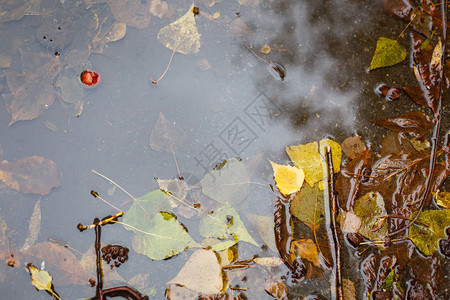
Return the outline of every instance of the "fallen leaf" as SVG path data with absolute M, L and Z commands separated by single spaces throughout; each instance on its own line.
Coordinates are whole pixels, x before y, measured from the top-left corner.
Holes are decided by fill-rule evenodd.
M 442 48 L 442 43 L 440 39 L 433 51 L 430 64 L 430 68 L 436 68 L 440 65 L 441 61 L 442 53 L 443 55 Z
M 33 287 L 34 285 L 37 290 L 44 290 L 57 299 L 61 300 L 57 293 L 54 292 L 52 285 L 52 277 L 47 271 L 39 269 L 30 264 L 26 266 L 29 271 L 31 276 Z
M 170 201 L 172 207 L 177 207 L 181 204 L 188 205 L 192 205 L 186 202 L 186 195 L 190 188 L 184 180 L 175 179 L 169 180 L 156 179 L 161 190 L 167 193 L 169 193 L 169 197 Z
M 399 0 L 382 0 L 383 9 L 387 14 L 408 22 L 410 21 L 410 17 L 413 10 L 413 6 L 407 1 Z
M 291 205 L 291 212 L 293 216 L 305 223 L 308 227 L 312 229 L 317 228 L 324 222 L 324 211 L 325 213 L 323 192 L 319 190 L 319 184 L 316 183 L 313 188 L 308 185 L 304 185 L 300 191 L 295 196 L 292 200 Z
M 42 243 L 35 244 L 26 250 L 22 252 L 25 255 L 29 256 L 28 261 L 34 261 L 37 263 L 46 262 L 46 268 L 55 276 L 54 283 L 57 286 L 80 285 L 89 285 L 89 279 L 88 275 L 85 271 L 80 262 L 70 250 L 62 246 L 49 242 L 44 242 Z
M 273 216 L 262 216 L 246 213 L 247 220 L 248 220 L 252 228 L 256 231 L 267 246 L 274 252 L 278 252 L 275 242 L 274 224 L 274 220 Z
M 203 294 L 214 294 L 218 293 L 222 290 L 223 286 L 222 270 L 218 262 L 216 255 L 212 250 L 199 249 L 194 252 L 180 271 L 175 277 L 166 284 L 175 284 L 183 286 L 193 291 Z
M 25 194 L 30 193 L 45 195 L 50 193 L 51 189 L 60 185 L 57 168 L 56 164 L 52 161 L 43 157 L 37 156 L 33 156 L 12 162 L 4 161 L 0 162 L 0 180 L 2 181 L 10 187 Z
M 41 223 L 41 217 L 40 198 L 36 203 L 32 214 L 30 218 L 29 226 L 28 235 L 24 243 L 24 244 L 19 251 L 24 251 L 30 248 L 35 242 L 40 231 Z
M 60 95 L 63 101 L 73 104 L 83 99 L 84 95 L 84 89 L 80 83 L 79 74 L 75 74 L 74 72 L 68 74 L 65 76 L 60 76 L 57 81 L 56 85 L 60 90 Z
M 200 36 L 197 29 L 194 13 L 192 11 L 194 4 L 192 4 L 188 11 L 182 17 L 170 24 L 162 28 L 159 32 L 157 36 L 158 40 L 166 47 L 171 50 L 177 52 L 184 54 L 193 54 L 198 52 L 200 48 Z
M 168 6 L 167 2 L 159 0 L 152 0 L 150 4 L 149 10 L 152 15 L 159 17 L 157 18 L 162 18 L 168 11 Z
M 166 119 L 162 113 L 160 113 L 157 122 L 153 128 L 150 138 L 150 145 L 153 150 L 158 151 L 162 151 L 171 152 L 175 151 L 181 147 L 186 138 L 186 135 L 183 129 L 182 129 L 174 123 L 170 122 Z
M 199 293 L 193 291 L 183 286 L 179 286 L 179 285 L 175 284 L 171 285 L 166 289 L 165 294 L 167 300 L 198 300 L 199 298 Z
M 96 258 L 95 249 L 92 245 L 82 256 L 80 261 L 80 265 L 81 265 L 85 273 L 88 278 L 96 278 L 97 267 L 96 264 Z M 108 283 L 126 282 L 117 272 L 117 268 L 111 268 L 107 266 L 105 267 L 106 264 L 103 262 L 102 274 L 103 278 L 103 283 L 110 284 Z
M 0 54 L 0 68 L 9 68 L 11 64 L 12 60 L 13 59 L 9 56 L 3 55 L 5 54 Z
M 243 200 L 250 194 L 250 179 L 248 175 L 246 167 L 243 162 L 236 158 L 232 158 L 225 161 L 216 168 L 207 174 L 199 183 L 202 189 L 202 192 L 209 197 L 223 204 L 230 203 L 235 207 L 240 207 L 247 204 L 247 202 Z
M 416 137 L 422 137 L 429 132 L 433 125 L 432 121 L 430 120 L 428 116 L 421 112 L 408 112 L 408 113 L 398 116 L 375 120 L 371 120 L 371 122 L 388 129 L 397 132 L 401 132 L 410 134 Z
M 319 254 L 317 247 L 313 240 L 309 239 L 305 240 L 304 238 L 303 240 L 299 240 L 293 241 L 291 246 L 294 251 L 295 251 L 296 257 L 301 257 L 302 259 L 306 259 L 312 263 L 315 265 L 313 266 L 319 267 L 320 263 Z
M 269 279 L 265 281 L 264 288 L 265 291 L 274 298 L 279 300 L 286 299 L 287 299 L 288 292 L 288 288 L 287 287 L 283 281 Z
M 439 249 L 439 239 L 446 239 L 446 233 L 445 235 L 446 228 L 450 226 L 450 212 L 449 208 L 444 210 L 433 210 L 423 211 L 420 215 L 417 220 L 421 222 L 425 223 L 429 225 L 429 227 L 426 227 L 416 222 L 409 230 L 409 235 L 410 240 L 414 243 L 421 252 L 426 255 L 431 255 Z M 417 212 L 414 212 L 409 219 L 413 219 L 417 214 Z
M 133 248 L 136 252 L 147 256 L 154 260 L 160 260 L 169 258 L 191 247 L 200 247 L 189 235 L 185 227 L 177 219 L 175 215 L 165 212 L 161 212 L 150 218 L 146 217 L 144 219 L 138 218 L 134 215 L 127 212 L 125 215 L 123 222 L 132 226 L 134 228 L 124 225 L 124 229 L 134 231 L 134 234 L 132 242 Z
M 124 23 L 115 23 L 109 30 L 106 34 L 100 31 L 97 34 L 93 39 L 92 41 L 93 49 L 96 51 L 94 52 L 103 53 L 106 44 L 120 40 L 126 35 L 126 31 L 127 25 Z
M 208 60 L 204 58 L 196 62 L 196 64 L 199 70 L 204 71 L 208 70 L 212 67 L 211 66 L 208 61 Z
M 211 237 L 215 237 L 219 239 L 227 239 L 230 235 L 235 236 L 239 241 L 243 241 L 248 242 L 256 246 L 259 246 L 257 242 L 251 237 L 236 210 L 229 204 L 227 204 L 207 215 L 200 220 L 199 227 L 199 231 L 201 235 L 207 238 Z
M 439 206 L 445 209 L 450 209 L 450 192 L 441 192 L 439 191 L 434 194 L 436 202 Z
M 107 1 L 112 13 L 117 21 L 120 23 L 125 23 L 129 26 L 134 27 L 141 29 L 147 28 L 149 24 L 151 19 L 151 15 L 149 10 L 150 6 L 147 1 L 143 2 L 139 0 L 125 0 L 119 1 L 111 0 L 107 0 Z
M 257 258 L 253 258 L 253 261 L 258 264 L 262 266 L 271 267 L 277 267 L 285 263 L 283 261 L 281 258 L 277 257 L 255 257 Z
M 344 299 L 349 300 L 357 300 L 355 286 L 353 282 L 350 280 L 345 278 L 343 279 L 342 280 L 342 287 Z
M 402 88 L 413 101 L 417 104 L 421 106 L 427 107 L 428 105 L 421 88 L 419 87 L 421 86 L 412 86 L 410 87 L 402 87 Z
M 338 221 L 340 223 L 341 229 L 343 232 L 348 233 L 358 233 L 361 226 L 361 220 L 357 215 L 350 211 L 349 212 L 343 211 L 342 210 L 339 214 Z
M 239 0 L 237 1 L 241 4 L 239 5 L 250 6 L 255 6 L 259 5 L 259 0 Z
M 360 136 L 353 136 L 345 139 L 341 145 L 342 149 L 342 150 L 350 159 L 354 159 L 356 157 L 361 153 L 367 149 L 366 145 L 365 144 Z
M 377 42 L 376 50 L 369 68 L 371 70 L 378 68 L 391 66 L 401 62 L 406 58 L 407 53 L 399 43 L 395 40 L 389 39 L 381 36 Z
M 271 51 L 271 47 L 268 45 L 266 44 L 258 51 L 265 54 L 269 54 Z
M 299 191 L 303 183 L 305 176 L 303 170 L 298 168 L 287 165 L 281 165 L 274 163 L 270 161 L 273 169 L 275 181 L 277 186 L 281 193 L 285 195 L 289 195 L 295 193 Z
M 313 142 L 303 145 L 290 146 L 286 147 L 286 151 L 289 156 L 291 160 L 299 169 L 303 169 L 305 176 L 305 181 L 312 187 L 316 183 L 323 180 L 323 170 L 321 161 L 321 157 L 319 151 L 319 142 Z M 335 173 L 338 173 L 340 170 L 341 154 L 341 148 L 339 144 L 331 140 L 320 140 L 320 146 L 321 148 L 327 145 L 331 146 L 333 158 L 333 164 Z

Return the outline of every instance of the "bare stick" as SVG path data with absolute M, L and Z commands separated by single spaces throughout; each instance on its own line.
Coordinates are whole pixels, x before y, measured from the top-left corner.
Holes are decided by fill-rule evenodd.
M 331 227 L 335 258 L 333 269 L 334 277 L 334 283 L 337 295 L 336 299 L 343 300 L 344 298 L 342 286 L 341 267 L 341 259 L 339 238 L 337 228 L 336 215 L 337 199 L 337 195 L 335 191 L 334 180 L 334 169 L 333 165 L 331 147 L 326 145 L 327 164 L 329 173 L 329 179 L 330 195 L 329 199 L 330 203 L 330 212 L 331 222 L 330 227 Z

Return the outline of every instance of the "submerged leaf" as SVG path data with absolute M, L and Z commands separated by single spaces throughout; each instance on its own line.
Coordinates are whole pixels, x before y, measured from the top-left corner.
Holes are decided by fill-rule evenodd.
M 291 203 L 291 212 L 293 216 L 302 221 L 311 229 L 318 228 L 320 224 L 324 222 L 324 201 L 323 192 L 319 190 L 319 184 L 315 184 L 315 186 L 311 187 L 308 185 L 303 186 L 301 190 L 296 194 Z
M 116 20 L 121 23 L 126 23 L 127 25 L 141 29 L 148 27 L 151 19 L 151 15 L 149 10 L 150 6 L 147 1 L 133 0 L 123 0 L 119 1 L 111 0 L 107 0 L 110 9 Z
M 391 66 L 401 62 L 406 58 L 407 53 L 399 43 L 395 40 L 389 39 L 381 36 L 377 42 L 376 50 L 369 68 L 371 70 L 378 68 Z
M 251 226 L 259 235 L 264 242 L 272 251 L 277 252 L 278 250 L 275 243 L 274 220 L 273 216 L 262 216 L 246 213 L 247 220 L 248 220 Z
M 304 173 L 301 169 L 287 165 L 281 165 L 274 163 L 270 160 L 273 170 L 276 184 L 278 188 L 282 194 L 287 195 L 294 193 L 300 190 L 304 180 Z
M 236 158 L 232 158 L 225 161 L 218 167 L 210 172 L 200 181 L 200 185 L 204 194 L 217 201 L 223 204 L 230 203 L 235 207 L 239 207 L 246 204 L 244 200 L 250 192 L 250 187 L 249 178 L 246 167 L 243 162 Z
M 292 161 L 296 167 L 303 170 L 305 174 L 305 181 L 312 187 L 316 183 L 323 180 L 323 171 L 319 149 L 319 142 L 314 142 L 303 145 L 290 146 L 286 147 L 286 151 Z M 333 158 L 333 164 L 335 173 L 340 172 L 341 152 L 341 148 L 339 144 L 331 140 L 320 140 L 320 146 L 321 148 L 327 145 L 331 146 Z
M 171 50 L 184 54 L 193 54 L 198 52 L 200 48 L 200 36 L 197 29 L 195 18 L 194 14 L 192 10 L 194 8 L 194 4 L 192 4 L 188 11 L 182 17 L 170 24 L 162 28 L 159 32 L 157 38 L 163 45 Z
M 378 125 L 396 132 L 401 132 L 410 134 L 416 137 L 421 137 L 429 132 L 433 125 L 432 121 L 430 120 L 428 116 L 421 112 L 410 112 L 399 116 L 386 118 L 377 120 L 372 120 L 370 121 Z
M 230 236 L 236 236 L 239 241 L 243 241 L 248 242 L 256 246 L 260 246 L 256 242 L 250 235 L 244 225 L 239 215 L 235 209 L 229 204 L 226 204 L 228 205 L 223 206 L 215 211 L 207 215 L 200 220 L 199 229 L 201 235 L 207 238 L 211 237 L 215 237 L 219 239 L 226 239 Z
M 218 261 L 216 255 L 212 250 L 198 249 L 192 255 L 176 276 L 166 284 L 174 284 L 183 286 L 193 291 L 203 294 L 217 294 L 222 290 L 223 286 L 222 271 Z
M 162 151 L 171 152 L 175 151 L 181 147 L 186 137 L 184 130 L 178 126 L 173 122 L 169 122 L 164 116 L 161 112 L 157 121 L 151 133 L 150 140 L 150 145 L 153 150 L 158 151 Z
M 57 167 L 53 161 L 40 156 L 33 156 L 12 162 L 4 161 L 0 162 L 0 180 L 2 181 L 10 187 L 25 194 L 30 193 L 45 195 L 50 193 L 51 189 L 60 185 Z
M 294 249 L 297 257 L 301 257 L 302 259 L 306 259 L 314 264 L 317 268 L 320 264 L 319 253 L 316 244 L 310 239 L 306 240 L 304 239 L 302 240 L 297 240 L 292 243 L 292 246 L 295 247 Z
M 41 223 L 41 217 L 40 198 L 36 203 L 32 214 L 30 218 L 29 227 L 29 232 L 24 244 L 19 251 L 24 251 L 31 247 L 35 242 L 40 231 Z
M 417 220 L 421 222 L 425 223 L 429 225 L 429 227 L 426 227 L 416 222 L 409 230 L 409 237 L 419 250 L 426 255 L 431 255 L 436 252 L 439 247 L 438 239 L 445 239 L 446 236 L 445 233 L 446 228 L 450 226 L 450 209 L 444 210 L 433 210 L 423 211 L 420 215 Z M 410 218 L 411 220 L 415 217 L 417 213 L 413 213 Z

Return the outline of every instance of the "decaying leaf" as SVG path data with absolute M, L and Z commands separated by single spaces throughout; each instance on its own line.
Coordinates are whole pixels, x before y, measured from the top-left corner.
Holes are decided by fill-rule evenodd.
M 287 165 L 281 165 L 274 163 L 270 161 L 273 169 L 275 181 L 278 188 L 282 194 L 287 195 L 292 194 L 300 190 L 304 180 L 305 176 L 303 170 L 299 169 L 299 168 Z
M 396 132 L 401 132 L 410 134 L 416 137 L 422 137 L 429 132 L 433 125 L 432 121 L 430 120 L 428 116 L 421 112 L 408 112 L 408 113 L 394 117 L 390 117 L 382 119 L 370 121 L 378 125 Z
M 434 194 L 436 201 L 437 204 L 441 207 L 445 209 L 450 209 L 450 192 L 441 192 L 439 191 Z
M 317 268 L 320 264 L 319 253 L 316 245 L 313 240 L 309 239 L 305 240 L 304 238 L 303 240 L 299 240 L 293 241 L 292 246 L 293 248 L 291 252 L 296 254 L 296 257 L 301 257 L 302 259 L 306 259 L 314 264 Z
M 311 229 L 317 229 L 320 224 L 324 222 L 324 201 L 323 192 L 319 190 L 319 185 L 317 182 L 312 188 L 308 185 L 304 185 L 300 191 L 295 196 L 292 200 L 291 205 L 291 212 L 293 216 L 302 221 Z
M 81 256 L 80 264 L 88 277 L 89 278 L 96 278 L 96 256 L 94 247 L 92 246 Z M 103 273 L 102 271 L 103 279 L 103 283 L 122 282 L 126 281 L 117 273 L 117 269 L 115 268 L 103 267 Z
M 12 60 L 13 59 L 9 56 L 3 55 L 5 54 L 0 54 L 0 68 L 9 68 L 11 64 Z
M 426 255 L 431 255 L 436 252 L 439 247 L 438 239 L 445 239 L 445 229 L 450 226 L 450 212 L 449 208 L 444 210 L 430 210 L 422 212 L 417 220 L 424 223 L 429 225 L 429 227 L 426 227 L 416 222 L 409 230 L 409 237 L 417 247 L 420 251 Z M 413 213 L 410 218 L 411 219 L 415 217 L 417 213 Z
M 33 287 L 34 285 L 37 290 L 44 290 L 57 299 L 61 300 L 57 293 L 53 291 L 52 282 L 52 277 L 47 271 L 39 269 L 30 264 L 26 266 L 29 271 L 31 276 Z
M 162 151 L 171 152 L 175 151 L 181 147 L 186 138 L 186 135 L 183 129 L 176 125 L 175 122 L 169 122 L 164 116 L 161 112 L 157 121 L 151 133 L 150 140 L 150 145 L 153 150 L 158 151 Z
M 119 23 L 126 23 L 127 25 L 141 29 L 148 27 L 151 19 L 151 15 L 149 9 L 150 5 L 148 1 L 144 2 L 137 0 L 125 0 L 119 1 L 111 0 L 107 0 L 109 6 L 114 16 Z
M 343 143 L 341 144 L 342 150 L 350 159 L 353 159 L 358 155 L 367 149 L 366 145 L 365 144 L 360 136 L 353 136 L 345 139 Z
M 350 280 L 345 278 L 342 280 L 343 284 L 343 288 L 342 286 L 344 299 L 349 300 L 355 300 L 357 299 L 356 295 L 355 286 L 353 282 Z
M 288 289 L 286 285 L 285 285 L 283 281 L 275 280 L 270 280 L 270 279 L 265 281 L 264 288 L 265 291 L 274 298 L 279 300 L 286 299 L 288 294 Z
M 182 206 L 182 204 L 187 205 L 186 200 L 185 198 L 187 193 L 190 189 L 190 188 L 184 180 L 174 179 L 170 180 L 156 179 L 161 190 L 167 193 L 169 193 L 169 197 L 170 201 L 172 207 L 177 207 L 181 204 Z
M 168 5 L 166 1 L 156 0 L 152 0 L 150 4 L 149 10 L 151 14 L 160 18 L 161 18 L 167 13 L 168 9 Z
M 266 44 L 258 51 L 265 54 L 269 54 L 271 51 L 271 47 L 268 45 Z
M 264 242 L 272 251 L 277 252 L 278 250 L 275 243 L 274 227 L 273 220 L 273 216 L 262 216 L 246 213 L 247 220 L 248 220 L 251 226 L 259 235 Z
M 193 291 L 203 294 L 217 294 L 222 290 L 223 286 L 222 271 L 215 254 L 212 250 L 198 249 L 192 255 L 176 276 L 166 284 L 175 284 L 183 286 Z
M 440 65 L 441 61 L 442 53 L 443 55 L 442 48 L 442 43 L 440 39 L 438 43 L 435 47 L 432 54 L 430 65 L 431 68 L 436 68 Z
M 157 38 L 163 45 L 171 50 L 184 54 L 193 54 L 198 52 L 200 48 L 200 36 L 197 29 L 194 13 L 192 11 L 194 4 L 192 4 L 188 11 L 182 17 L 170 24 L 162 28 L 159 32 Z
M 74 104 L 82 99 L 84 94 L 84 90 L 80 82 L 79 76 L 73 73 L 68 76 L 60 76 L 57 81 L 56 85 L 60 90 L 60 95 L 63 101 Z
M 357 199 L 354 206 L 354 213 L 359 217 L 361 221 L 361 225 L 359 229 L 359 233 L 369 239 L 373 241 L 384 241 L 388 233 L 388 227 L 386 223 L 377 231 L 373 231 L 374 226 L 377 221 L 379 217 L 383 217 L 387 215 L 383 198 L 378 192 L 370 192 L 365 195 Z M 381 243 L 376 245 L 382 249 L 384 249 L 384 247 Z
M 183 286 L 179 286 L 179 285 L 175 284 L 171 285 L 166 289 L 165 294 L 167 300 L 198 300 L 199 298 L 199 293 L 193 291 Z
M 41 217 L 40 198 L 36 203 L 32 214 L 30 219 L 29 226 L 28 235 L 24 243 L 24 244 L 19 251 L 24 251 L 30 248 L 35 242 L 40 231 L 41 223 Z
M 391 66 L 401 62 L 406 58 L 407 53 L 399 43 L 395 40 L 389 39 L 381 36 L 377 42 L 376 50 L 369 68 L 371 70 L 378 68 Z
M 331 146 L 332 153 L 333 157 L 333 162 L 334 170 L 336 173 L 340 171 L 341 154 L 341 149 L 340 145 L 335 142 L 331 140 L 322 140 L 319 142 L 314 142 L 303 145 L 290 146 L 286 147 L 286 151 L 292 161 L 298 169 L 303 169 L 305 176 L 305 180 L 312 188 L 316 182 L 322 181 L 323 177 L 323 170 L 321 161 L 321 157 L 319 151 L 319 143 L 321 148 L 327 145 Z
M 260 265 L 268 267 L 277 267 L 283 264 L 284 263 L 281 258 L 277 257 L 257 257 L 253 259 L 254 262 Z
M 25 194 L 30 193 L 45 195 L 50 193 L 51 189 L 60 185 L 56 163 L 50 160 L 40 156 L 33 156 L 12 162 L 4 161 L 0 162 L 0 180 L 2 181 L 10 187 Z
M 358 233 L 361 226 L 361 220 L 357 215 L 350 211 L 349 212 L 343 211 L 342 210 L 339 214 L 339 218 L 338 220 L 341 226 L 341 230 L 346 233 Z
M 239 207 L 246 205 L 245 198 L 250 194 L 250 179 L 248 175 L 246 167 L 243 162 L 236 158 L 232 158 L 225 161 L 206 175 L 199 183 L 202 188 L 203 193 L 213 199 L 223 204 L 230 203 L 235 207 Z
M 239 215 L 235 209 L 229 204 L 226 204 L 228 205 L 223 206 L 215 211 L 207 215 L 200 220 L 199 229 L 201 235 L 207 238 L 211 237 L 215 237 L 219 239 L 226 239 L 230 236 L 235 236 L 239 241 L 243 241 L 248 242 L 256 246 L 259 246 L 257 242 L 251 237 L 244 225 Z
M 124 23 L 117 22 L 110 28 L 109 28 L 107 33 L 106 34 L 100 31 L 97 34 L 93 39 L 92 42 L 93 47 L 94 51 L 99 53 L 103 53 L 106 44 L 120 40 L 126 35 L 126 31 L 127 25 Z
M 29 257 L 28 261 L 36 262 L 40 264 L 43 260 L 46 262 L 46 268 L 55 276 L 54 283 L 56 286 L 79 285 L 89 285 L 89 278 L 80 262 L 70 250 L 57 244 L 49 242 L 45 242 L 41 243 L 35 244 L 21 253 Z

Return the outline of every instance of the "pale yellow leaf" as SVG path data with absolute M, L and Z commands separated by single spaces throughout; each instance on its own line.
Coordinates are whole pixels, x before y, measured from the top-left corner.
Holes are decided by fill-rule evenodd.
M 267 45 L 265 45 L 258 51 L 265 54 L 269 54 L 271 52 L 271 48 L 270 46 L 266 44 Z
M 111 29 L 105 37 L 105 43 L 117 41 L 123 38 L 126 34 L 126 24 L 124 23 L 116 23 Z
M 450 192 L 439 192 L 439 191 L 435 194 L 434 194 L 436 201 L 437 204 L 441 207 L 445 209 L 450 209 Z
M 270 161 L 274 172 L 275 181 L 278 188 L 282 194 L 287 195 L 294 193 L 300 190 L 301 187 L 305 178 L 305 175 L 302 169 L 295 167 L 287 165 L 281 165 L 274 163 Z
M 278 257 L 257 257 L 253 259 L 254 262 L 260 265 L 268 267 L 277 267 L 283 264 L 283 261 Z
M 319 254 L 315 243 L 310 239 L 306 240 L 298 240 L 293 242 L 292 245 L 296 251 L 290 253 L 296 253 L 297 256 L 306 259 L 312 263 L 317 267 L 320 265 Z
M 52 286 L 52 277 L 47 271 L 39 269 L 30 264 L 26 266 L 29 271 L 31 276 L 33 287 L 34 285 L 37 290 L 44 290 L 48 292 L 57 299 L 61 300 L 59 296 L 53 291 Z
M 438 43 L 435 47 L 433 51 L 431 60 L 430 65 L 431 68 L 435 68 L 439 65 L 441 61 L 442 51 L 442 43 L 440 39 Z

